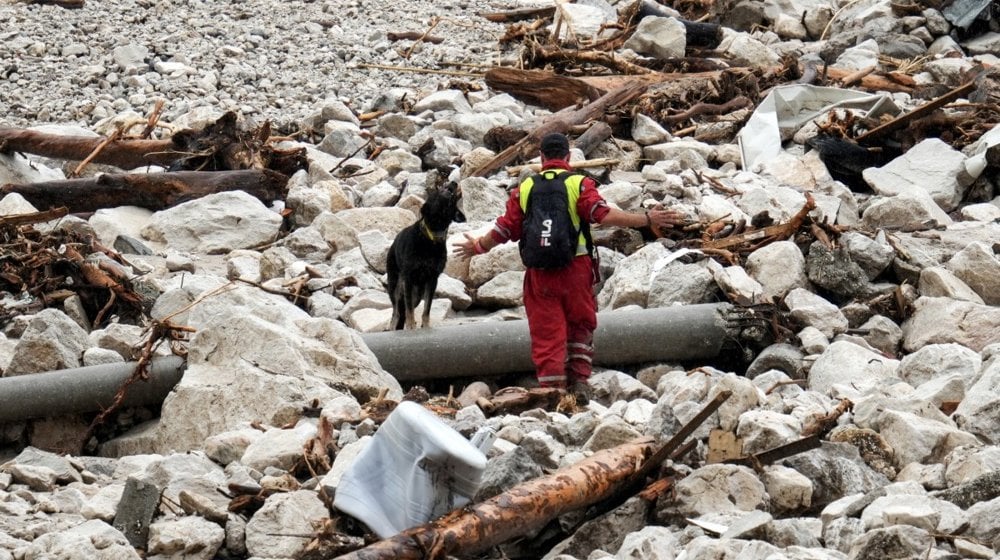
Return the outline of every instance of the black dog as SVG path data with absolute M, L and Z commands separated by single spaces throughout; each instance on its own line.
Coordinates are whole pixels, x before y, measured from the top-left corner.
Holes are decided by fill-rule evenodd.
M 393 305 L 393 313 L 389 328 L 395 330 L 415 328 L 414 310 L 423 298 L 422 327 L 428 327 L 431 303 L 440 275 L 446 266 L 447 258 L 446 238 L 449 226 L 453 221 L 463 221 L 463 217 L 459 211 L 457 205 L 460 194 L 454 181 L 428 191 L 428 198 L 421 208 L 421 220 L 403 229 L 395 238 L 389 250 L 387 262 L 388 292 Z

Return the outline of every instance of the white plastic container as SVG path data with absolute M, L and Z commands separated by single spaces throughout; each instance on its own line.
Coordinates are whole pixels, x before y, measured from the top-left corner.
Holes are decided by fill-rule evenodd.
M 423 524 L 469 502 L 478 489 L 487 461 L 485 455 L 476 446 L 421 405 L 405 400 L 389 415 L 366 448 L 357 457 L 337 485 L 334 502 L 336 508 L 361 520 L 381 538 L 386 538 L 409 528 Z

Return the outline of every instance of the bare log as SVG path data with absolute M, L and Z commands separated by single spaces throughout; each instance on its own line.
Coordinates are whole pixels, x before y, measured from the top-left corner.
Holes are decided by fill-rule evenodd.
M 802 226 L 809 212 L 815 208 L 815 200 L 807 193 L 806 202 L 798 213 L 787 222 L 717 239 L 704 241 L 702 247 L 713 249 L 722 249 L 754 243 L 753 248 L 757 248 L 771 242 L 787 239 L 795 235 Z
M 898 82 L 905 81 L 890 75 L 872 74 L 863 76 L 856 85 L 856 88 L 871 92 L 892 92 L 913 93 L 914 89 L 911 84 L 903 83 Z M 827 67 L 819 70 L 825 73 L 827 78 L 833 80 L 843 80 L 852 76 L 856 71 L 831 67 Z
M 557 47 L 545 46 L 536 43 L 531 46 L 529 56 L 534 65 L 543 66 L 549 63 L 560 63 L 569 62 L 576 65 L 593 64 L 601 66 L 623 74 L 645 74 L 654 72 L 653 70 L 631 62 L 607 52 L 595 50 L 568 50 Z
M 494 90 L 507 93 L 525 103 L 541 106 L 553 111 L 557 111 L 576 104 L 590 102 L 600 97 L 604 92 L 578 79 L 538 70 L 520 70 L 512 68 L 499 67 L 488 70 L 485 77 L 486 85 Z
M 622 160 L 611 158 L 598 158 L 598 159 L 575 161 L 570 161 L 570 167 L 574 169 L 589 169 L 606 167 L 610 167 L 619 164 Z M 532 164 L 513 166 L 506 169 L 509 176 L 519 176 L 526 168 L 536 173 L 541 171 L 541 164 L 536 163 Z
M 118 140 L 101 147 L 107 139 L 99 137 L 66 136 L 13 128 L 0 128 L 0 153 L 22 152 L 55 159 L 82 161 L 99 151 L 91 162 L 111 165 L 124 169 L 133 169 L 149 165 L 166 166 L 178 159 L 179 154 L 170 140 Z
M 555 6 L 538 8 L 526 8 L 500 12 L 483 13 L 479 15 L 492 22 L 499 23 L 508 23 L 530 19 L 545 18 L 551 18 L 555 12 Z
M 547 134 L 554 132 L 566 132 L 570 126 L 597 119 L 603 118 L 608 110 L 617 105 L 631 102 L 645 90 L 648 84 L 628 84 L 621 88 L 613 90 L 579 109 L 568 108 L 558 112 L 547 119 L 516 143 L 501 152 L 473 172 L 470 176 L 488 176 L 515 160 L 525 158 L 538 148 L 541 138 Z
M 342 560 L 374 560 L 442 558 L 449 554 L 471 555 L 542 527 L 558 515 L 586 507 L 613 495 L 620 485 L 631 479 L 638 465 L 644 464 L 654 452 L 653 439 L 644 439 L 597 452 L 590 457 L 550 475 L 528 481 L 488 500 L 459 509 L 431 523 L 413 528 L 354 552 L 338 557 Z
M 411 31 L 409 32 L 389 32 L 386 36 L 389 41 L 414 40 L 436 44 L 441 44 L 445 39 L 441 37 L 427 35 L 423 32 Z
M 582 151 L 585 156 L 589 155 L 593 150 L 606 140 L 611 137 L 613 132 L 611 126 L 603 121 L 595 121 L 589 126 L 585 132 L 576 138 L 573 144 L 578 149 Z
M 0 187 L 0 194 L 19 193 L 36 208 L 46 208 L 65 206 L 72 212 L 92 212 L 99 209 L 127 205 L 137 206 L 153 210 L 160 210 L 213 193 L 235 190 L 242 190 L 268 204 L 274 200 L 284 198 L 288 177 L 279 173 L 264 169 L 212 172 L 181 172 L 146 174 L 107 174 L 92 178 L 22 184 L 7 184 Z
M 873 140 L 904 127 L 910 122 L 925 116 L 956 99 L 971 92 L 975 89 L 975 81 L 970 81 L 927 103 L 910 112 L 900 116 L 857 137 L 856 141 L 861 144 L 866 140 Z
M 68 9 L 79 9 L 84 7 L 85 1 L 83 0 L 27 0 L 28 4 L 53 5 Z

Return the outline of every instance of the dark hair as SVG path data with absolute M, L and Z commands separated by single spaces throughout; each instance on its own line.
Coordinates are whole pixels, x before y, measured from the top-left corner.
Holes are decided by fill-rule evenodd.
M 540 144 L 540 150 L 543 156 L 548 159 L 561 158 L 569 154 L 570 150 L 568 138 L 564 134 L 558 133 L 550 133 L 543 137 Z

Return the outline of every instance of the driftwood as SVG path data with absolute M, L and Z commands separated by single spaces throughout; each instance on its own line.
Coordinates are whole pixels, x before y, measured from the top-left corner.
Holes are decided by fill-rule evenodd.
M 856 141 L 860 144 L 867 140 L 873 140 L 904 127 L 911 121 L 924 117 L 943 106 L 960 97 L 969 93 L 975 89 L 975 82 L 970 81 L 927 103 L 910 112 L 900 116 L 857 137 Z
M 0 323 L 22 313 L 32 313 L 44 307 L 57 305 L 71 296 L 77 296 L 87 315 L 95 326 L 113 313 L 123 317 L 138 317 L 153 303 L 136 290 L 130 265 L 117 252 L 102 245 L 89 233 L 77 231 L 70 227 L 57 229 L 43 234 L 30 225 L 67 215 L 67 208 L 57 208 L 48 211 L 0 218 L 0 240 L 3 244 L 3 256 L 0 260 L 0 291 L 31 296 L 22 304 L 12 305 L 0 310 Z
M 174 170 L 222 171 L 248 169 L 270 169 L 289 176 L 307 167 L 304 148 L 285 150 L 276 148 L 270 144 L 270 127 L 266 124 L 254 130 L 242 130 L 238 128 L 237 115 L 230 111 L 202 130 L 180 130 L 166 140 L 156 140 L 117 138 L 117 133 L 106 138 L 62 136 L 12 128 L 0 128 L 0 153 L 23 152 L 51 158 L 111 165 L 127 170 L 153 165 L 167 167 Z
M 539 388 L 525 389 L 518 387 L 512 387 L 495 393 L 490 399 L 482 398 L 478 399 L 476 403 L 484 413 L 491 416 L 503 414 L 516 414 L 532 408 L 542 408 L 548 410 L 554 410 L 566 392 L 552 388 Z
M 268 204 L 275 200 L 284 198 L 288 177 L 279 173 L 264 169 L 234 171 L 204 172 L 187 171 L 174 173 L 103 175 L 90 178 L 43 182 L 28 184 L 9 184 L 0 186 L 0 194 L 18 193 L 37 208 L 67 207 L 72 213 L 91 212 L 101 209 L 126 205 L 143 207 L 154 211 L 163 209 L 213 193 L 234 190 L 242 190 Z
M 0 153 L 23 152 L 49 158 L 78 161 L 84 160 L 96 151 L 106 139 L 99 137 L 66 136 L 12 128 L 0 128 Z M 171 140 L 118 140 L 103 147 L 92 162 L 111 165 L 124 169 L 133 169 L 149 165 L 166 166 L 177 160 L 179 156 L 174 150 Z
M 411 31 L 413 32 L 389 32 L 386 36 L 389 41 L 414 40 L 436 44 L 441 44 L 445 38 L 428 35 L 422 32 Z
M 610 125 L 603 121 L 595 121 L 589 125 L 585 132 L 579 135 L 573 143 L 576 148 L 582 151 L 585 156 L 588 155 L 602 143 L 612 136 L 613 131 Z
M 914 93 L 914 88 L 912 82 L 898 74 L 881 74 L 873 73 L 861 77 L 854 87 L 871 92 L 891 92 Z M 818 75 L 825 75 L 827 79 L 839 81 L 849 78 L 854 78 L 855 71 L 830 67 L 824 69 L 821 67 L 817 69 Z
M 555 12 L 555 6 L 537 8 L 526 8 L 501 12 L 496 12 L 481 14 L 480 15 L 489 21 L 497 23 L 508 23 L 540 18 L 548 18 L 553 16 Z
M 560 514 L 584 508 L 612 495 L 620 485 L 634 474 L 637 466 L 645 463 L 654 451 L 653 439 L 645 439 L 600 451 L 581 461 L 549 475 L 528 481 L 488 500 L 459 509 L 433 522 L 413 528 L 338 558 L 345 560 L 408 559 L 443 558 L 449 555 L 471 555 L 542 527 Z
M 755 249 L 768 243 L 790 238 L 796 234 L 802 226 L 809 212 L 815 208 L 815 201 L 807 192 L 806 203 L 800 211 L 787 222 L 717 239 L 703 241 L 701 246 L 708 249 L 725 249 L 741 245 L 751 245 L 749 249 Z
M 473 555 L 516 537 L 538 530 L 560 515 L 597 504 L 606 509 L 620 500 L 622 490 L 644 485 L 645 478 L 666 460 L 685 448 L 684 441 L 731 396 L 731 392 L 723 390 L 675 435 L 658 448 L 653 438 L 645 438 L 600 451 L 579 462 L 548 475 L 525 482 L 493 498 L 455 510 L 439 519 L 424 525 L 412 528 L 362 549 L 337 557 L 343 560 L 438 559 L 453 555 L 464 556 Z
M 620 163 L 620 159 L 606 158 L 600 158 L 591 160 L 573 161 L 568 162 L 572 169 L 589 169 L 606 167 L 610 167 Z M 506 169 L 509 176 L 519 176 L 526 168 L 536 173 L 541 170 L 541 164 L 532 164 L 513 166 Z
M 508 93 L 523 102 L 544 107 L 554 112 L 579 103 L 591 102 L 605 93 L 581 80 L 540 70 L 520 70 L 512 68 L 499 67 L 488 70 L 485 76 L 486 85 L 493 90 Z
M 563 49 L 556 46 L 547 46 L 536 43 L 529 47 L 528 57 L 531 65 L 543 66 L 552 63 L 568 63 L 576 65 L 593 64 L 601 66 L 623 74 L 645 74 L 655 72 L 651 69 L 628 61 L 611 53 L 598 50 L 575 50 Z
M 85 0 L 27 0 L 27 4 L 53 5 L 64 8 L 71 9 L 79 9 L 84 7 Z
M 606 112 L 617 105 L 629 103 L 641 94 L 647 88 L 646 84 L 629 85 L 609 92 L 578 109 L 568 108 L 553 114 L 516 143 L 510 146 L 472 172 L 471 176 L 488 176 L 515 160 L 529 157 L 538 148 L 541 137 L 553 132 L 565 132 L 572 126 L 592 120 L 604 118 Z

